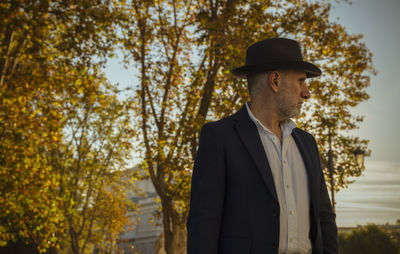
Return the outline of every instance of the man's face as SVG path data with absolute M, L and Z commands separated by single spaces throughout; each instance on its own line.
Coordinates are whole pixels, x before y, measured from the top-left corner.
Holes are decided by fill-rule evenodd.
M 304 100 L 310 97 L 310 93 L 305 83 L 306 75 L 304 71 L 294 70 L 289 70 L 287 71 L 281 72 L 281 83 L 280 88 L 277 95 L 278 109 L 280 115 L 285 119 L 293 118 L 298 116 L 301 112 L 301 107 Z

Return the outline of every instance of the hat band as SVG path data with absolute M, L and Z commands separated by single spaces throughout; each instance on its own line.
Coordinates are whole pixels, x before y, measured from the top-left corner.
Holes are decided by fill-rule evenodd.
M 268 61 L 265 61 L 265 59 L 258 61 L 254 59 L 251 60 L 253 61 L 248 61 L 248 59 L 246 59 L 246 65 L 254 65 L 265 64 L 278 63 L 295 62 L 301 62 L 304 60 L 301 58 L 289 58 L 285 59 L 279 58 L 268 58 Z

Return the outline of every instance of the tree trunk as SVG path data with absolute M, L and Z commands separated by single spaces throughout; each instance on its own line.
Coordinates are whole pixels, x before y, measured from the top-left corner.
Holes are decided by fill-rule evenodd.
M 186 254 L 187 252 L 187 236 L 186 227 L 184 223 L 180 223 L 182 224 L 175 224 L 174 229 L 175 227 L 175 229 L 172 234 L 171 244 L 170 245 L 169 252 L 166 251 L 164 233 L 163 233 L 159 236 L 154 248 L 155 254 Z
M 174 210 L 173 205 L 173 200 L 167 197 L 161 199 L 162 205 L 162 210 L 163 233 L 157 242 L 162 242 L 165 244 L 158 244 L 158 250 L 156 250 L 156 254 L 164 254 L 162 253 L 171 254 L 186 254 L 186 236 L 187 236 L 185 220 L 182 217 L 178 212 Z

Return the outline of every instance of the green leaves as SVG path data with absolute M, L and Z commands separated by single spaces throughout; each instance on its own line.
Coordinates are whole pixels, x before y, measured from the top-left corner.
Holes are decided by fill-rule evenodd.
M 395 229 L 391 229 L 387 225 L 386 227 L 380 226 L 374 224 L 370 224 L 361 227 L 359 226 L 350 232 L 345 232 L 339 233 L 339 239 L 340 253 L 346 254 L 347 253 L 363 253 L 370 254 L 379 252 L 384 253 L 390 253 L 394 254 L 398 253 L 398 242 L 395 241 Z

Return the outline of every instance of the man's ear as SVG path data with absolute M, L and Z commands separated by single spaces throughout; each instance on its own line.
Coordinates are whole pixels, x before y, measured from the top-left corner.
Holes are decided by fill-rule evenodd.
M 280 85 L 280 73 L 277 71 L 271 71 L 268 76 L 268 82 L 270 87 L 274 92 L 278 92 Z

